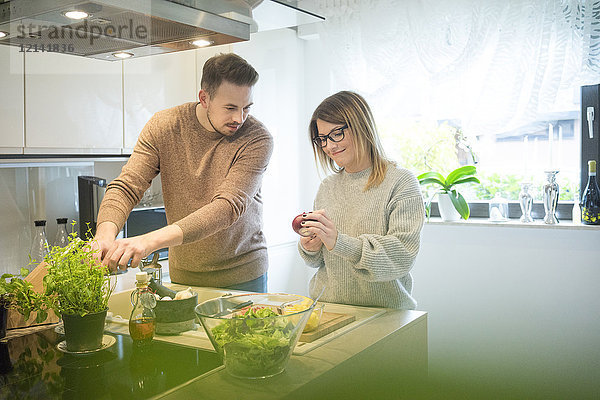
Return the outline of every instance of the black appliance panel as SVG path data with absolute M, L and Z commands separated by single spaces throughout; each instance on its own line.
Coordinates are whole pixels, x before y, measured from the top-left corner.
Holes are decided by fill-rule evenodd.
M 595 160 L 600 164 L 600 84 L 594 84 L 596 85 L 582 86 L 581 91 L 581 159 L 580 199 L 588 182 L 588 160 Z M 594 121 L 591 121 L 592 131 L 590 136 L 590 130 L 588 122 L 588 113 L 591 106 Z

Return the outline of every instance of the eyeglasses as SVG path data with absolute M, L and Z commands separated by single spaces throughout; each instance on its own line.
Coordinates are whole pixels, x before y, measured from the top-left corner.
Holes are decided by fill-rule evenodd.
M 329 134 L 325 135 L 319 135 L 313 138 L 313 142 L 320 147 L 326 147 L 328 138 L 332 142 L 341 142 L 344 138 L 344 130 L 348 128 L 347 123 L 345 125 L 339 128 L 332 130 Z

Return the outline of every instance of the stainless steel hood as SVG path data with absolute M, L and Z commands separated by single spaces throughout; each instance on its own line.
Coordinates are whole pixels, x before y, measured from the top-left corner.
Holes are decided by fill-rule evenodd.
M 138 57 L 198 48 L 198 40 L 203 40 L 205 45 L 218 45 L 249 40 L 251 32 L 257 31 L 257 24 L 252 18 L 252 9 L 264 2 L 258 0 L 10 0 L 0 3 L 0 44 L 18 46 L 22 51 L 56 52 L 113 61 L 128 56 Z M 298 9 L 285 1 L 267 1 L 269 7 L 282 7 L 287 14 L 291 10 L 303 16 L 302 20 L 318 21 L 322 18 Z M 87 13 L 78 19 L 68 18 L 73 10 Z M 269 18 L 278 18 L 276 14 Z

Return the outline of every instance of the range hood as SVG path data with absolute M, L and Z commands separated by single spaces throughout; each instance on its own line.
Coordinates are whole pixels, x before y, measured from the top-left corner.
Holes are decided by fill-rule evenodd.
M 0 44 L 17 46 L 23 51 L 56 52 L 112 61 L 130 57 L 139 57 L 250 40 L 250 33 L 257 30 L 257 25 L 252 16 L 253 9 L 259 7 L 271 10 L 276 7 L 275 13 L 269 12 L 269 19 L 276 18 L 279 10 L 282 16 L 294 12 L 302 23 L 320 21 L 323 17 L 298 9 L 291 1 L 259 0 L 12 0 L 0 2 Z

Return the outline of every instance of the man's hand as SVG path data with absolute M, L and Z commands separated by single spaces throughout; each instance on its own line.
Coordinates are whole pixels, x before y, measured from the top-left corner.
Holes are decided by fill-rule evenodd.
M 127 238 L 114 240 L 112 245 L 103 258 L 103 264 L 107 265 L 111 271 L 115 271 L 118 269 L 126 270 L 129 262 L 131 259 L 131 267 L 138 267 L 142 259 L 150 254 L 153 250 L 148 237 L 148 234 Z
M 129 238 L 114 240 L 110 247 L 103 256 L 102 263 L 107 266 L 112 271 L 119 269 L 126 269 L 131 259 L 130 266 L 134 268 L 139 266 L 142 259 L 156 250 L 166 247 L 180 245 L 183 241 L 183 233 L 180 227 L 173 224 L 145 234 Z
M 307 213 L 307 215 L 302 223 L 302 226 L 307 228 L 314 235 L 325 245 L 328 250 L 332 250 L 336 244 L 338 232 L 333 221 L 326 214 L 325 210 L 321 209 Z M 310 250 L 304 246 L 301 238 L 301 243 L 306 250 Z
M 92 250 L 94 250 L 94 257 L 98 262 L 102 262 L 107 252 L 112 246 L 118 233 L 118 227 L 114 223 L 106 221 L 98 225 L 96 231 L 94 238 L 91 243 Z

